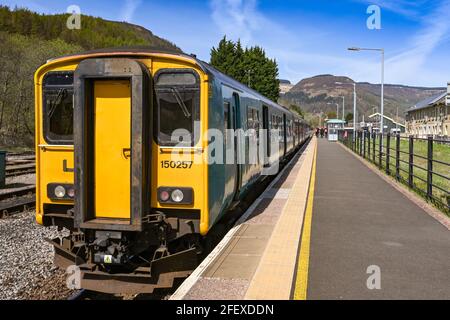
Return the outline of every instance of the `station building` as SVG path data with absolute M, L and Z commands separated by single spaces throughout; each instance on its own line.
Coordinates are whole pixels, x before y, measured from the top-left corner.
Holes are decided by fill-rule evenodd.
M 426 138 L 430 136 L 434 138 L 446 139 L 450 139 L 450 84 L 449 82 L 447 91 L 424 100 L 418 103 L 407 111 L 406 118 L 406 131 L 408 135 L 420 138 Z

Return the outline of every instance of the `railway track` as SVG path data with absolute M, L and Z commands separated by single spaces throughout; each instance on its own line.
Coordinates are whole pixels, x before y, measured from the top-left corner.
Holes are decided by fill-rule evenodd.
M 8 216 L 12 214 L 22 212 L 35 207 L 35 193 L 27 193 L 26 195 L 18 196 L 13 196 L 9 198 L 6 198 L 0 202 L 0 218 Z M 13 194 L 15 192 L 11 192 L 9 195 Z M 26 192 L 21 190 L 18 192 Z M 4 197 L 4 194 L 0 196 Z
M 33 162 L 34 163 L 29 163 L 16 165 L 12 165 L 6 166 L 5 175 L 7 177 L 22 175 L 31 173 L 35 173 L 35 163 Z
M 35 186 L 33 185 L 31 186 L 25 187 L 18 190 L 11 191 L 6 193 L 0 194 L 0 202 L 6 200 L 27 195 L 31 195 L 35 193 Z
M 24 152 L 9 152 L 7 153 L 7 157 L 23 157 L 21 158 L 29 157 L 33 157 L 35 156 L 33 151 L 28 151 Z
M 35 173 L 35 157 L 34 153 L 28 152 L 26 153 L 8 153 L 6 158 L 6 162 L 5 175 L 7 177 L 17 176 L 31 173 Z

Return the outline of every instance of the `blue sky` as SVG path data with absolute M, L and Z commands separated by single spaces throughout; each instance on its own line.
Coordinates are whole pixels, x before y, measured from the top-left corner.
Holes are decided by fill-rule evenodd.
M 350 52 L 345 49 L 350 46 L 386 48 L 386 82 L 422 86 L 445 86 L 450 80 L 450 0 L 419 0 L 415 1 L 401 0 L 394 1 L 382 0 L 289 0 L 279 1 L 269 0 L 105 0 L 62 0 L 56 1 L 34 0 L 0 0 L 0 4 L 23 6 L 35 11 L 45 13 L 64 13 L 69 5 L 78 5 L 83 13 L 113 20 L 126 21 L 144 26 L 156 34 L 175 43 L 187 53 L 195 53 L 202 59 L 208 61 L 210 49 L 225 35 L 234 40 L 241 39 L 245 45 L 259 45 L 265 48 L 268 55 L 278 60 L 281 77 L 296 82 L 303 78 L 319 74 L 346 75 L 358 81 L 367 81 L 375 83 L 380 81 L 380 55 L 376 52 Z M 370 15 L 365 12 L 370 4 L 377 4 L 381 9 L 381 30 L 369 30 L 365 24 Z

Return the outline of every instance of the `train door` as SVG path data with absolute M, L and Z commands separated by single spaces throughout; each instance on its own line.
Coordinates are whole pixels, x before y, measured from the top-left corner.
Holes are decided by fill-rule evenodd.
M 270 139 L 269 116 L 268 107 L 264 105 L 263 108 L 263 137 L 262 137 L 265 150 L 264 155 L 264 165 L 269 165 L 270 149 L 271 142 Z
M 111 218 L 130 219 L 130 177 L 131 167 L 130 163 L 131 153 L 130 143 L 131 137 L 131 97 L 130 80 L 96 80 L 94 84 L 93 104 L 94 108 L 94 174 L 95 214 L 97 218 Z
M 242 183 L 242 173 L 243 165 L 239 159 L 241 152 L 246 152 L 242 149 L 246 147 L 241 145 L 241 140 L 238 136 L 237 131 L 241 129 L 242 125 L 240 117 L 241 114 L 240 109 L 240 98 L 237 93 L 233 93 L 231 112 L 232 126 L 234 130 L 234 135 L 233 133 L 234 141 L 234 161 L 236 169 L 235 177 L 234 198 L 236 201 L 239 197 L 239 191 L 241 187 Z
M 143 143 L 152 130 L 152 123 L 149 119 L 152 112 L 149 71 L 145 66 L 134 60 L 126 58 L 104 58 L 100 59 L 86 59 L 79 63 L 74 75 L 74 122 L 75 189 L 77 193 L 74 208 L 74 224 L 75 228 L 132 231 L 141 231 L 143 218 L 149 211 L 149 188 L 150 174 L 146 164 L 150 163 L 150 149 Z
M 287 137 L 287 127 L 286 114 L 283 114 L 283 130 L 282 135 L 283 133 L 284 149 L 284 155 L 286 155 L 287 151 L 287 142 L 288 144 Z

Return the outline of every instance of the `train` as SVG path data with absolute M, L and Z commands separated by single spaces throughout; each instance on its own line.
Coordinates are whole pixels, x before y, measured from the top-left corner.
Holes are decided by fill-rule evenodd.
M 79 286 L 85 289 L 111 293 L 152 293 L 155 289 L 171 287 L 175 281 L 187 277 L 198 264 L 204 240 L 215 226 L 243 199 L 254 191 L 256 186 L 272 172 L 311 137 L 311 128 L 301 117 L 224 74 L 192 55 L 145 49 L 107 49 L 65 56 L 49 60 L 35 72 L 36 222 L 46 227 L 55 226 L 69 230 L 67 237 L 48 240 L 55 248 L 54 264 L 62 268 L 75 267 L 79 275 Z

